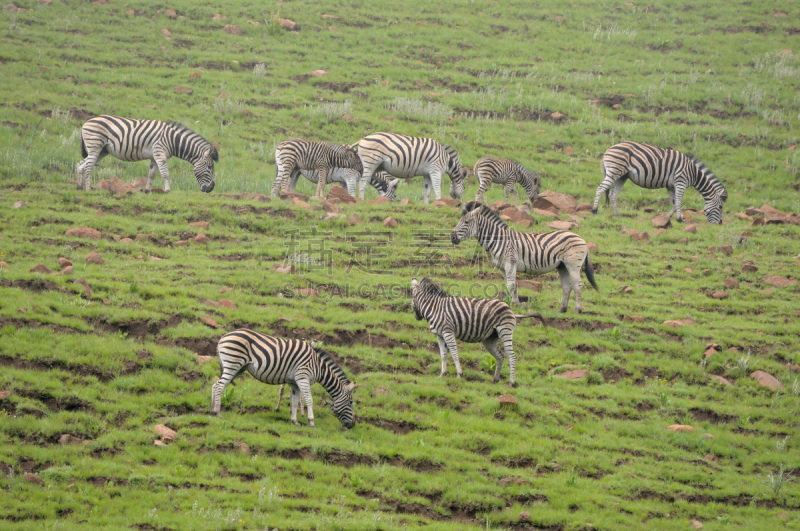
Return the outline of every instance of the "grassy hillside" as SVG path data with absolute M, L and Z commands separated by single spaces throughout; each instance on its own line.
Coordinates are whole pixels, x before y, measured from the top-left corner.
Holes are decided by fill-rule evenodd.
M 222 3 L 209 7 L 182 1 L 128 5 L 53 0 L 52 4 L 19 0 L 0 15 L 0 262 L 0 394 L 0 457 L 0 528 L 300 529 L 690 529 L 692 519 L 711 529 L 800 529 L 800 492 L 796 472 L 800 381 L 787 364 L 800 364 L 798 284 L 776 287 L 766 275 L 800 278 L 800 227 L 788 223 L 753 226 L 733 214 L 766 203 L 785 212 L 799 212 L 800 6 L 795 3 L 512 4 L 476 2 Z M 484 155 L 512 157 L 541 172 L 544 186 L 590 202 L 601 179 L 599 157 L 613 142 L 636 140 L 695 153 L 715 171 L 730 192 L 721 227 L 689 212 L 696 234 L 678 225 L 645 241 L 635 241 L 621 230 L 652 231 L 651 213 L 668 211 L 667 192 L 625 187 L 617 219 L 604 207 L 573 230 L 600 248 L 591 255 L 601 292 L 584 289 L 584 314 L 556 314 L 562 291 L 555 273 L 543 276 L 541 293 L 522 287 L 530 301 L 515 310 L 544 312 L 548 326 L 525 320 L 515 331 L 518 388 L 492 384 L 491 360 L 481 345 L 459 344 L 465 377 L 438 377 L 438 347 L 425 322 L 415 321 L 407 288 L 412 276 L 429 276 L 451 290 L 495 297 L 505 284 L 473 240 L 453 248 L 448 238 L 461 210 L 423 205 L 421 179 L 403 183 L 397 191 L 409 206 L 362 203 L 340 209 L 344 217 L 327 220 L 318 202 L 310 210 L 265 197 L 274 176 L 274 146 L 292 136 L 351 144 L 374 130 L 431 136 L 455 146 L 468 166 Z M 79 157 L 79 127 L 87 118 L 101 113 L 181 121 L 220 146 L 216 191 L 201 195 L 188 163 L 171 159 L 172 193 L 116 197 L 103 190 L 79 193 L 71 183 Z M 326 406 L 327 394 L 313 387 L 317 429 L 290 424 L 288 399 L 276 414 L 277 389 L 241 375 L 224 403 L 222 418 L 208 416 L 211 386 L 220 374 L 214 348 L 223 332 L 246 326 L 270 334 L 321 340 L 356 382 L 356 428 L 345 431 Z M 148 166 L 106 159 L 94 179 L 144 177 Z M 757 369 L 775 375 L 784 387 L 774 392 L 748 376 Z M 176 442 L 155 447 L 158 423 L 177 431 Z M 293 252 L 298 274 L 270 271 Z M 101 231 L 98 239 L 65 234 L 78 226 Z M 685 208 L 702 210 L 702 198 L 689 190 Z M 589 371 L 577 382 L 557 376 L 569 370 Z M 498 396 L 513 393 L 518 405 L 501 408 Z M 282 30 L 280 17 L 299 23 L 299 33 Z M 73 273 L 60 275 L 59 256 L 72 261 Z M 677 329 L 662 324 L 675 318 L 694 321 Z M 672 433 L 671 424 L 692 425 L 695 432 Z M 386 215 L 400 222 L 395 230 L 382 227 Z M 104 266 L 87 262 L 88 253 L 100 253 Z M 494 186 L 486 200 L 501 200 L 503 190 Z M 550 230 L 544 217 L 528 230 Z M 464 199 L 473 198 L 478 184 L 470 182 Z M 41 263 L 56 274 L 30 272 Z M 366 223 L 350 226 L 351 213 Z M 305 180 L 297 191 L 314 193 Z

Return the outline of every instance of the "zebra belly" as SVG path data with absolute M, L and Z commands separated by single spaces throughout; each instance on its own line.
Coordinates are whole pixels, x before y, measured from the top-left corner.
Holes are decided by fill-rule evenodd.
M 526 272 L 538 274 L 542 274 L 550 272 L 556 269 L 557 265 L 562 262 L 560 260 L 552 264 L 549 264 L 545 266 L 530 264 L 526 263 L 521 260 L 517 260 L 517 272 Z
M 278 385 L 286 383 L 291 384 L 295 384 L 295 371 L 292 369 L 285 373 L 281 373 L 273 370 L 274 368 L 269 366 L 261 368 L 260 373 L 254 363 L 249 363 L 246 368 L 249 373 L 255 378 L 265 384 Z
M 106 146 L 106 151 L 111 155 L 120 160 L 135 162 L 135 161 L 148 160 L 152 158 L 152 147 L 141 148 L 129 150 L 126 152 L 121 149 L 121 146 L 117 146 L 109 142 Z
M 641 175 L 637 169 L 631 167 L 626 175 L 630 181 L 638 186 L 650 189 L 663 188 L 665 187 L 670 188 L 674 188 L 674 176 L 670 175 L 666 180 L 660 179 L 647 178 Z
M 400 166 L 389 160 L 384 160 L 380 168 L 383 171 L 397 178 L 408 179 L 418 176 L 427 176 L 430 174 L 430 170 L 427 164 L 408 168 Z

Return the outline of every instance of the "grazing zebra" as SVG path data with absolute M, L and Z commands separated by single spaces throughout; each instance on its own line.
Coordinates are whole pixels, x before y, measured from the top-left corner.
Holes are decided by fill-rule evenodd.
M 507 204 L 511 191 L 515 194 L 514 205 L 517 206 L 518 194 L 515 184 L 519 183 L 524 189 L 532 205 L 538 193 L 540 186 L 540 180 L 537 172 L 531 171 L 518 162 L 513 160 L 488 157 L 483 157 L 475 163 L 473 171 L 479 181 L 479 187 L 475 200 L 484 203 L 484 194 L 490 183 L 504 184 L 504 200 Z
M 339 183 L 343 183 L 351 196 L 356 197 L 356 185 L 360 177 L 360 173 L 356 170 L 345 168 L 333 168 L 328 174 L 328 179 L 326 184 Z M 396 189 L 400 182 L 400 179 L 394 179 L 389 175 L 384 172 L 380 172 L 373 175 L 370 184 L 378 192 L 379 196 L 385 196 L 393 202 L 397 199 Z M 301 175 L 313 183 L 318 183 L 318 173 L 314 170 L 300 170 L 294 174 L 292 181 L 289 185 L 288 190 L 294 191 Z M 280 184 L 274 186 L 276 189 L 280 189 Z
M 503 361 L 503 356 L 497 347 L 498 339 L 502 344 L 504 353 L 509 362 L 510 372 L 509 385 L 516 387 L 515 376 L 516 360 L 513 350 L 513 334 L 517 318 L 537 317 L 544 323 L 544 318 L 538 313 L 516 316 L 508 305 L 503 301 L 491 299 L 456 297 L 450 295 L 427 277 L 420 282 L 412 278 L 412 303 L 417 321 L 424 319 L 429 323 L 430 330 L 437 338 L 440 350 L 441 362 L 441 377 L 447 372 L 446 361 L 448 349 L 453 360 L 458 378 L 463 376 L 459 360 L 456 340 L 472 343 L 481 342 L 497 361 L 493 382 L 499 382 Z
M 595 282 L 586 242 L 576 234 L 566 231 L 556 231 L 544 233 L 525 233 L 509 230 L 498 214 L 494 212 L 487 206 L 476 201 L 470 201 L 464 206 L 462 218 L 451 233 L 451 242 L 456 245 L 472 237 L 476 238 L 487 253 L 495 266 L 503 269 L 508 291 L 512 296 L 512 304 L 518 304 L 519 300 L 516 287 L 516 275 L 517 271 L 539 274 L 555 270 L 559 273 L 563 294 L 560 312 L 566 312 L 571 290 L 575 289 L 575 313 L 582 312 L 581 300 L 582 286 L 580 271 L 583 266 L 587 277 L 593 287 L 599 291 Z
M 155 120 L 140 120 L 104 115 L 89 119 L 81 128 L 81 152 L 83 159 L 77 165 L 78 189 L 90 190 L 93 170 L 97 163 L 109 154 L 123 161 L 132 161 L 151 160 L 145 191 L 149 193 L 157 169 L 163 178 L 165 191 L 170 192 L 169 177 L 167 160 L 174 156 L 194 164 L 194 173 L 202 192 L 210 192 L 215 188 L 214 169 L 214 162 L 219 160 L 217 149 L 203 137 L 178 122 L 166 122 Z
M 213 387 L 211 413 L 219 415 L 223 390 L 239 374 L 245 370 L 261 382 L 275 385 L 288 383 L 291 388 L 291 421 L 297 426 L 297 407 L 300 400 L 305 402 L 310 427 L 314 427 L 313 404 L 311 385 L 316 382 L 320 382 L 332 398 L 332 409 L 338 420 L 348 429 L 354 426 L 352 390 L 356 387 L 326 351 L 321 349 L 317 350 L 304 341 L 294 339 L 288 340 L 272 337 L 246 329 L 239 329 L 222 336 L 217 347 L 222 375 Z
M 677 213 L 678 222 L 685 221 L 681 211 L 684 192 L 689 187 L 694 187 L 703 197 L 705 202 L 704 211 L 708 221 L 712 223 L 721 224 L 723 203 L 727 200 L 727 191 L 712 171 L 701 161 L 695 157 L 670 149 L 664 149 L 636 142 L 623 142 L 608 149 L 603 156 L 601 166 L 603 170 L 604 178 L 597 190 L 592 212 L 597 213 L 600 196 L 605 192 L 611 204 L 614 215 L 618 215 L 616 201 L 626 180 L 630 179 L 636 185 L 647 188 L 667 188 L 673 206 L 667 217 Z
M 351 169 L 355 170 L 360 174 L 363 170 L 361 161 L 357 153 L 351 147 L 333 143 L 309 141 L 301 139 L 292 139 L 281 142 L 276 149 L 275 156 L 277 168 L 277 176 L 272 188 L 271 193 L 274 197 L 278 192 L 287 190 L 296 173 L 302 170 L 314 170 L 325 178 L 317 180 L 317 187 L 314 198 L 322 198 L 325 185 L 330 181 L 328 175 L 334 168 Z
M 362 139 L 355 145 L 364 168 L 359 192 L 360 198 L 364 199 L 366 184 L 375 172 L 382 170 L 398 178 L 407 179 L 422 175 L 424 179 L 424 202 L 429 203 L 431 185 L 437 201 L 441 198 L 441 179 L 443 174 L 447 174 L 451 177 L 450 196 L 461 200 L 464 190 L 467 172 L 462 166 L 458 155 L 452 147 L 428 138 L 421 138 L 389 133 L 375 133 Z

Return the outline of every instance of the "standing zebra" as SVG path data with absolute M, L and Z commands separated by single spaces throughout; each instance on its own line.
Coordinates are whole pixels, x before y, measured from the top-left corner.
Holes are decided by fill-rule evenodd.
M 596 215 L 601 195 L 605 192 L 611 204 L 615 216 L 618 215 L 616 201 L 626 180 L 631 179 L 634 184 L 647 188 L 666 188 L 673 205 L 667 217 L 677 213 L 678 222 L 685 221 L 681 211 L 684 192 L 689 187 L 694 187 L 703 197 L 705 202 L 704 211 L 708 221 L 712 223 L 721 224 L 723 203 L 727 200 L 727 191 L 717 177 L 702 161 L 691 155 L 686 155 L 676 150 L 660 148 L 636 142 L 623 142 L 608 149 L 603 156 L 601 166 L 603 170 L 604 179 L 597 189 L 592 211 Z
M 274 197 L 279 191 L 286 191 L 299 170 L 314 170 L 324 177 L 317 180 L 317 189 L 314 198 L 322 198 L 325 185 L 329 182 L 328 173 L 335 168 L 344 168 L 356 170 L 360 174 L 363 170 L 361 161 L 357 153 L 351 147 L 333 143 L 309 141 L 301 139 L 292 139 L 281 142 L 276 149 L 275 156 L 277 168 L 277 176 L 271 191 Z
M 477 161 L 473 171 L 479 181 L 479 188 L 476 194 L 475 201 L 484 202 L 484 193 L 491 183 L 504 184 L 504 202 L 508 202 L 511 191 L 515 194 L 514 205 L 517 206 L 518 192 L 515 185 L 519 183 L 524 189 L 532 205 L 538 193 L 540 186 L 540 180 L 537 172 L 531 171 L 518 162 L 510 159 L 498 159 L 486 156 Z
M 441 179 L 443 174 L 447 174 L 451 177 L 450 196 L 461 200 L 464 190 L 467 172 L 462 166 L 458 155 L 452 147 L 428 138 L 421 138 L 389 133 L 375 133 L 362 139 L 355 145 L 364 168 L 359 192 L 360 198 L 364 199 L 366 184 L 375 172 L 382 170 L 398 178 L 406 179 L 424 175 L 424 202 L 428 204 L 432 185 L 436 200 L 441 199 Z
M 169 177 L 167 161 L 170 157 L 174 156 L 193 164 L 193 170 L 202 192 L 210 192 L 215 188 L 214 169 L 214 162 L 218 160 L 218 153 L 216 148 L 201 136 L 180 123 L 122 118 L 108 115 L 103 115 L 88 120 L 83 126 L 81 132 L 81 153 L 84 158 L 77 165 L 78 189 L 90 190 L 92 173 L 97 163 L 109 154 L 123 161 L 132 161 L 151 160 L 145 191 L 149 193 L 157 169 L 163 178 L 165 191 L 170 192 Z
M 481 342 L 497 361 L 493 382 L 496 383 L 500 380 L 503 358 L 497 347 L 498 339 L 502 344 L 504 353 L 509 362 L 510 374 L 509 383 L 511 387 L 516 387 L 515 376 L 516 360 L 513 350 L 513 334 L 517 318 L 536 317 L 544 322 L 543 317 L 538 313 L 516 316 L 508 305 L 503 301 L 491 299 L 456 297 L 450 295 L 427 277 L 420 282 L 412 278 L 412 303 L 417 321 L 424 319 L 428 322 L 431 331 L 437 338 L 440 350 L 441 362 L 441 377 L 447 372 L 446 361 L 448 349 L 453 360 L 458 378 L 463 376 L 459 360 L 456 340 L 472 343 Z
M 566 231 L 557 231 L 545 233 L 525 233 L 509 230 L 500 217 L 487 206 L 471 200 L 464 206 L 462 218 L 451 233 L 451 242 L 456 245 L 472 237 L 476 238 L 487 253 L 495 266 L 503 269 L 508 291 L 512 296 L 512 304 L 518 304 L 519 300 L 516 285 L 516 275 L 517 271 L 539 274 L 555 270 L 559 273 L 563 294 L 560 312 L 566 312 L 571 291 L 575 290 L 575 312 L 579 314 L 582 310 L 581 302 L 582 286 L 580 274 L 582 266 L 589 281 L 594 288 L 599 291 L 595 282 L 586 242 L 576 234 Z
M 351 196 L 356 197 L 356 185 L 360 177 L 360 173 L 356 170 L 347 168 L 333 168 L 328 174 L 327 184 L 338 183 L 343 183 Z M 370 184 L 378 192 L 379 196 L 385 196 L 393 202 L 397 199 L 396 189 L 400 182 L 400 179 L 394 179 L 389 175 L 384 172 L 380 172 L 373 175 Z M 294 174 L 292 181 L 289 185 L 288 190 L 294 191 L 301 175 L 313 183 L 318 183 L 318 173 L 314 170 L 300 170 Z M 280 189 L 280 183 L 273 185 L 274 190 Z M 276 181 L 280 178 L 276 175 Z
M 326 351 L 321 349 L 317 350 L 304 341 L 294 339 L 288 340 L 272 337 L 246 329 L 239 329 L 221 336 L 217 348 L 222 376 L 213 386 L 211 412 L 219 415 L 223 390 L 245 369 L 260 382 L 275 385 L 289 383 L 291 388 L 291 421 L 297 426 L 297 408 L 300 399 L 306 403 L 309 426 L 314 427 L 313 402 L 310 386 L 319 381 L 331 396 L 333 413 L 346 429 L 354 426 L 352 390 L 356 387 Z

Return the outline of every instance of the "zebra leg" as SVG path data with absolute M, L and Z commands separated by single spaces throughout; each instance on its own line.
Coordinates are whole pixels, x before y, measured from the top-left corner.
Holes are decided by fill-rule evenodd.
M 77 163 L 76 167 L 77 189 L 80 190 L 83 188 L 83 169 L 85 158 Z
M 303 399 L 306 403 L 307 415 L 310 427 L 315 428 L 313 410 L 313 402 L 311 392 L 310 382 L 305 379 L 298 379 L 296 383 L 298 388 L 299 393 L 298 400 L 302 403 Z
M 684 218 L 682 214 L 682 201 L 685 190 L 685 186 L 681 183 L 676 183 L 675 190 L 675 200 L 674 209 L 676 213 L 676 217 L 677 221 L 682 223 L 684 222 Z
M 221 397 L 225 389 L 242 370 L 243 366 L 227 365 L 223 369 L 223 373 L 219 380 L 212 386 L 212 396 L 211 413 L 220 416 L 221 402 Z
M 285 384 L 282 384 L 279 388 L 278 398 L 274 411 L 277 412 L 279 411 L 282 398 L 284 394 Z
M 675 187 L 671 188 L 667 187 L 667 190 L 671 201 L 672 207 L 667 216 L 669 219 L 675 212 Z
M 628 177 L 622 177 L 615 181 L 609 197 L 614 215 L 614 216 L 618 216 L 618 213 L 616 201 L 621 191 L 624 184 Z
M 581 261 L 579 267 L 567 267 L 570 281 L 572 288 L 575 292 L 575 313 L 581 313 L 583 308 L 581 303 L 582 299 L 582 290 L 581 267 L 584 261 Z
M 513 328 L 500 331 L 498 331 L 499 338 L 502 343 L 505 354 L 505 356 L 508 360 L 510 371 L 509 387 L 516 387 L 515 375 L 516 363 L 516 358 L 513 349 Z
M 441 366 L 440 377 L 445 375 L 447 371 L 446 362 L 448 351 L 446 343 L 443 337 L 437 334 L 437 340 L 440 348 Z
M 326 167 L 317 167 L 318 176 L 318 180 L 316 192 L 314 198 L 324 198 L 324 191 L 327 180 L 328 173 L 329 169 Z
M 499 352 L 497 345 L 498 337 L 494 333 L 491 337 L 483 341 L 485 348 L 493 355 L 496 360 L 496 369 L 494 374 L 493 383 L 498 383 L 501 373 L 503 361 L 503 355 Z
M 519 300 L 517 288 L 516 283 L 516 266 L 509 261 L 506 265 L 505 270 L 505 278 L 507 286 L 508 293 L 512 298 L 512 304 L 519 304 Z
M 167 159 L 162 160 L 154 159 L 164 182 L 164 191 L 169 194 L 170 190 L 169 177 Z
M 441 200 L 441 181 L 442 173 L 438 173 L 435 171 L 429 175 L 429 181 L 431 184 L 436 200 Z
M 442 336 L 450 353 L 454 363 L 456 370 L 457 374 L 457 378 L 461 378 L 462 374 L 462 370 L 460 364 L 458 355 L 457 344 L 455 336 L 452 332 L 445 332 Z
M 567 310 L 569 298 L 572 288 L 572 284 L 570 278 L 570 274 L 567 269 L 566 265 L 562 262 L 556 267 L 559 274 L 563 295 L 562 302 L 558 312 L 565 313 Z
M 290 419 L 293 424 L 297 426 L 301 426 L 297 420 L 297 414 L 298 402 L 300 399 L 300 391 L 296 384 L 290 384 L 291 415 Z
M 280 179 L 282 174 L 282 170 L 279 157 L 276 157 L 276 176 L 271 188 L 270 193 L 271 197 L 275 197 L 281 189 L 281 181 Z
M 152 182 L 158 168 L 158 167 L 154 159 L 151 159 L 149 167 L 148 175 L 147 180 L 145 187 L 145 193 L 151 193 Z
M 484 196 L 489 184 L 491 180 L 490 178 L 483 179 L 480 175 L 476 175 L 479 181 L 479 188 L 476 194 L 475 200 L 482 203 L 485 202 Z
M 425 204 L 428 204 L 430 200 L 431 180 L 430 176 L 425 176 L 423 180 L 423 199 Z
M 595 200 L 593 204 L 592 211 L 593 214 L 597 214 L 599 204 L 601 196 L 613 185 L 616 179 L 615 176 L 609 174 L 606 170 L 604 163 L 601 163 L 602 171 L 603 169 L 604 179 L 601 184 L 597 188 Z

